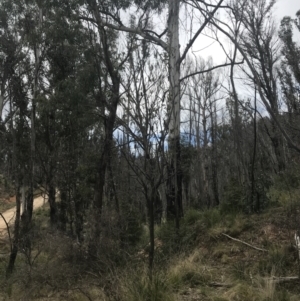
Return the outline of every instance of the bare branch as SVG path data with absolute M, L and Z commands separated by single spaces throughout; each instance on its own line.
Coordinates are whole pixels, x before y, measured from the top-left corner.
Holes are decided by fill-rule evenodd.
M 139 28 L 132 28 L 122 25 L 115 25 L 101 19 L 97 22 L 98 21 L 90 17 L 80 16 L 79 19 L 94 23 L 97 27 L 102 27 L 106 26 L 111 29 L 113 29 L 119 31 L 131 33 L 136 34 L 142 37 L 146 40 L 152 41 L 154 43 L 160 46 L 165 50 L 167 51 L 168 49 L 168 44 L 159 38 L 150 34 L 148 30 L 143 30 Z
M 212 70 L 223 67 L 231 66 L 233 64 L 231 63 L 223 63 L 225 64 L 218 65 L 205 70 L 195 72 L 187 75 L 180 79 L 180 82 L 188 78 L 196 75 L 201 74 L 212 71 Z M 244 59 L 240 62 L 235 63 L 235 65 L 243 64 L 244 63 Z
M 238 242 L 243 244 L 256 250 L 264 252 L 269 252 L 265 249 L 259 248 L 247 243 L 243 241 L 232 237 L 224 233 L 221 234 L 224 236 L 225 236 L 230 239 Z
M 213 20 L 213 25 L 226 36 L 227 36 L 236 47 L 239 51 L 245 60 L 254 77 L 255 84 L 257 85 L 259 94 L 263 103 L 265 106 L 268 112 L 271 116 L 291 148 L 295 149 L 296 151 L 300 153 L 300 147 L 295 144 L 292 140 L 291 138 L 286 132 L 280 123 L 275 112 L 274 112 L 266 99 L 262 90 L 261 82 L 257 73 L 257 72 L 251 63 L 249 59 L 241 45 L 236 41 L 235 37 L 232 36 L 225 30 L 215 22 Z
M 208 11 L 209 17 L 205 19 L 205 21 L 198 30 L 194 36 L 189 42 L 186 47 L 182 55 L 179 60 L 179 63 L 180 65 L 185 58 L 189 50 L 192 46 L 197 38 L 201 33 L 207 25 L 211 20 L 216 12 L 220 7 L 222 3 L 225 0 L 220 0 L 218 4 L 213 10 L 211 13 L 209 12 Z

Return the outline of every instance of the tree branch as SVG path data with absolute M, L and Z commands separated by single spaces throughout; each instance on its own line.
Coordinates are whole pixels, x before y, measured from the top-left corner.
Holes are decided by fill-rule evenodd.
M 268 278 L 265 280 L 270 280 L 276 283 L 283 283 L 287 282 L 298 281 L 299 279 L 299 277 L 297 276 L 281 277 L 277 277 L 273 276 L 275 277 Z
M 205 19 L 205 21 L 198 30 L 194 36 L 189 42 L 186 47 L 182 55 L 179 60 L 179 63 L 180 65 L 185 58 L 189 50 L 192 46 L 197 38 L 207 25 L 211 20 L 216 12 L 220 7 L 222 3 L 225 0 L 220 0 L 216 7 L 215 7 L 211 13 L 209 11 L 209 17 Z
M 300 147 L 295 144 L 286 132 L 279 122 L 276 114 L 272 109 L 265 97 L 262 90 L 261 83 L 259 76 L 250 61 L 245 52 L 239 44 L 234 37 L 233 37 L 225 30 L 215 22 L 211 23 L 220 31 L 231 40 L 231 41 L 236 47 L 239 51 L 245 60 L 254 77 L 255 84 L 257 85 L 259 94 L 263 103 L 265 106 L 268 112 L 276 124 L 286 140 L 289 146 L 294 149 L 298 152 L 300 153 Z
M 195 72 L 187 75 L 180 79 L 180 82 L 190 77 L 195 76 L 195 75 L 204 73 L 209 72 L 215 69 L 223 67 L 230 66 L 233 64 L 231 63 L 223 63 L 225 64 L 218 65 L 205 70 Z M 244 63 L 244 59 L 240 62 L 235 63 L 235 65 L 243 64 Z
M 98 22 L 94 19 L 89 17 L 81 16 L 77 19 L 81 20 L 85 20 L 85 21 L 94 23 L 98 27 L 102 27 L 106 26 L 111 29 L 113 29 L 119 31 L 131 33 L 136 34 L 142 37 L 147 40 L 151 41 L 160 46 L 165 50 L 168 51 L 168 44 L 159 38 L 149 34 L 149 33 L 139 28 L 132 28 L 122 25 L 115 25 L 108 22 L 102 20 L 101 18 L 100 22 Z

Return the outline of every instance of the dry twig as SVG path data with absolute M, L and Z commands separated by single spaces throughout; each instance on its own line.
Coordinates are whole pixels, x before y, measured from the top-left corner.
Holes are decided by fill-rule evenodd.
M 243 244 L 256 250 L 264 252 L 269 252 L 265 249 L 259 248 L 252 245 L 243 241 L 232 237 L 224 233 L 221 234 L 223 235 L 230 239 L 238 242 Z

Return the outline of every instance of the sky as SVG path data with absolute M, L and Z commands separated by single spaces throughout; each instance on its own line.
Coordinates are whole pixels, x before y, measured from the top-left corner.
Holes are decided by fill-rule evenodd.
M 298 0 L 277 0 L 277 2 L 275 5 L 276 10 L 275 14 L 276 16 L 279 20 L 283 18 L 284 16 L 288 16 L 295 17 L 296 12 L 299 10 L 300 10 L 300 1 Z
M 293 17 L 291 18 L 296 18 L 296 12 L 300 10 L 300 1 L 298 0 L 277 0 L 277 2 L 275 5 L 276 10 L 275 11 L 274 16 L 275 14 L 277 21 L 278 19 L 278 24 L 280 24 L 280 21 L 283 17 L 288 16 Z M 294 31 L 294 38 L 298 43 L 299 45 L 300 41 L 300 32 L 298 31 Z
M 202 58 L 207 58 L 212 55 L 214 62 L 220 64 L 224 62 L 225 58 L 220 47 L 217 42 L 214 42 L 210 39 L 202 35 L 195 44 L 193 48 L 195 54 L 199 54 Z M 274 17 L 279 29 L 280 22 L 283 17 L 288 16 L 293 17 L 291 18 L 296 18 L 296 13 L 300 8 L 300 0 L 277 0 L 274 9 Z M 294 40 L 300 43 L 300 35 L 299 31 L 295 31 Z M 223 42 L 226 44 L 226 41 Z
M 206 60 L 210 55 L 212 57 L 215 65 L 225 63 L 225 56 L 222 50 L 217 41 L 212 40 L 204 35 L 201 35 L 192 47 L 193 55 L 200 56 Z M 290 16 L 294 18 L 297 11 L 300 10 L 300 0 L 277 0 L 277 3 L 275 4 L 274 15 L 278 28 L 280 24 L 281 19 L 285 16 Z M 186 45 L 189 41 L 191 37 L 189 29 L 191 25 L 189 16 L 191 15 L 185 14 L 184 9 L 182 9 L 181 18 L 181 28 L 180 37 L 181 51 L 182 53 Z M 160 15 L 153 15 L 153 23 L 155 31 L 161 32 L 165 29 L 167 16 L 165 12 Z M 249 91 L 243 86 L 238 87 L 239 92 L 245 96 L 253 97 L 253 90 Z M 193 25 L 194 33 L 199 27 L 200 24 L 195 17 L 193 20 Z M 259 109 L 262 115 L 267 115 L 263 105 L 258 105 Z M 295 39 L 300 43 L 300 34 L 295 35 Z M 225 48 L 229 47 L 229 43 L 224 39 L 224 44 Z M 126 19 L 126 15 L 130 11 L 126 11 L 122 17 Z M 132 9 L 130 12 L 134 14 L 136 9 Z M 122 48 L 126 45 L 121 45 Z M 120 134 L 122 136 L 121 131 Z M 185 32 L 184 27 L 186 30 Z

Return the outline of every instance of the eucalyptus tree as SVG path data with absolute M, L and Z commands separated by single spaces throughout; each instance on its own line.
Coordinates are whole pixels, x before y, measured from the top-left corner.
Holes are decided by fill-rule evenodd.
M 188 106 L 184 109 L 190 111 L 190 117 L 193 121 L 194 135 L 194 143 L 197 150 L 197 155 L 195 159 L 195 168 L 201 173 L 199 174 L 195 169 L 194 176 L 197 183 L 199 191 L 203 191 L 203 195 L 199 195 L 197 198 L 201 200 L 202 205 L 205 204 L 209 207 L 211 206 L 218 205 L 219 201 L 218 190 L 218 176 L 216 173 L 216 166 L 217 162 L 216 153 L 216 115 L 215 108 L 219 96 L 218 93 L 221 87 L 221 83 L 217 72 L 215 71 L 206 72 L 197 74 L 189 79 L 187 98 L 189 99 Z M 192 67 L 191 72 L 197 72 L 207 70 L 213 67 L 213 61 L 211 57 L 207 61 L 197 58 L 194 66 Z
M 293 19 L 290 17 L 285 17 L 282 19 L 279 34 L 280 39 L 282 40 L 283 44 L 282 54 L 284 55 L 284 63 L 290 68 L 293 75 L 298 83 L 300 83 L 300 46 L 294 41 L 293 36 L 293 30 L 295 27 L 300 33 L 300 9 L 296 14 L 297 18 Z
M 279 117 L 280 106 L 278 96 L 278 92 L 277 81 L 278 75 L 276 71 L 276 66 L 279 62 L 280 56 L 280 43 L 276 32 L 276 28 L 272 16 L 273 1 L 269 3 L 261 0 L 245 7 L 242 22 L 245 27 L 245 30 L 243 34 L 243 45 L 247 50 L 248 56 L 252 59 L 252 64 L 256 71 L 259 78 L 259 84 L 266 99 L 277 118 Z M 273 118 L 271 116 L 272 129 L 270 138 L 273 145 L 278 164 L 278 170 L 281 171 L 285 169 L 285 162 L 282 135 L 279 131 Z M 255 80 L 253 76 L 250 76 L 251 80 Z
M 215 5 L 207 2 L 191 1 L 185 1 L 184 3 L 189 6 L 191 10 L 197 11 L 199 15 L 205 15 L 204 21 L 200 23 L 195 33 L 191 35 L 191 38 L 187 44 L 182 50 L 182 54 L 180 56 L 179 32 L 180 0 L 160 1 L 127 1 L 121 2 L 107 1 L 100 3 L 93 0 L 88 2 L 87 8 L 81 10 L 79 18 L 96 25 L 98 29 L 104 31 L 107 27 L 114 31 L 121 31 L 134 34 L 138 37 L 159 46 L 168 57 L 169 81 L 169 92 L 168 96 L 169 102 L 168 116 L 169 122 L 169 144 L 172 155 L 170 166 L 174 191 L 168 193 L 168 200 L 170 211 L 175 211 L 176 219 L 176 226 L 179 227 L 179 220 L 182 213 L 182 200 L 180 156 L 180 67 L 194 43 L 218 10 L 222 6 L 223 0 L 221 0 Z M 167 22 L 160 31 L 156 31 L 147 27 L 148 21 L 151 16 L 150 12 L 156 12 L 161 11 L 166 4 L 167 8 Z M 125 9 L 134 10 L 139 19 L 137 26 L 133 27 L 127 26 L 123 18 Z
M 91 91 L 91 84 L 87 84 L 94 63 L 89 58 L 88 52 L 83 41 L 88 41 L 86 31 L 76 23 L 68 23 L 64 17 L 66 12 L 51 3 L 33 2 L 27 3 L 20 1 L 13 3 L 9 2 L 1 2 L 1 10 L 3 33 L 3 57 L 2 63 L 3 71 L 2 83 L 6 90 L 2 93 L 7 107 L 10 111 L 5 117 L 4 123 L 12 144 L 8 146 L 11 152 L 8 157 L 12 158 L 13 174 L 16 183 L 17 211 L 14 245 L 8 268 L 8 274 L 12 271 L 20 244 L 22 244 L 22 250 L 30 255 L 31 249 L 31 240 L 33 193 L 37 183 L 41 186 L 46 184 L 49 197 L 51 223 L 56 225 L 57 217 L 57 207 L 55 197 L 55 190 L 58 185 L 59 167 L 71 170 L 75 174 L 77 165 L 64 162 L 66 150 L 65 146 L 70 140 L 74 140 L 72 146 L 68 145 L 71 150 L 67 153 L 78 162 L 79 146 L 85 145 L 79 139 L 87 139 L 88 135 L 87 127 L 95 120 L 86 115 L 90 114 L 87 96 Z M 80 206 L 75 207 L 75 211 L 69 214 L 74 216 L 77 236 L 81 235 L 79 230 L 82 226 L 81 214 Z M 20 187 L 30 186 L 26 196 L 26 202 L 23 214 L 20 206 Z M 73 189 L 79 182 L 73 178 Z M 15 18 L 8 18 L 12 13 Z
M 7 277 L 11 274 L 14 268 L 15 261 L 18 253 L 21 241 L 25 241 L 24 247 L 29 246 L 26 242 L 28 239 L 28 231 L 23 232 L 23 225 L 21 225 L 21 187 L 25 184 L 24 181 L 26 174 L 29 170 L 27 169 L 28 159 L 30 155 L 30 148 L 28 141 L 30 138 L 30 129 L 27 124 L 28 118 L 26 87 L 24 87 L 22 80 L 19 76 L 13 75 L 9 84 L 9 100 L 10 110 L 15 111 L 14 117 L 10 119 L 9 126 L 9 134 L 11 138 L 11 143 L 7 146 L 11 149 L 12 169 L 12 177 L 15 183 L 16 203 L 16 214 L 14 226 L 14 232 L 13 243 L 12 243 L 10 256 L 7 268 Z
M 238 54 L 242 56 L 248 68 L 247 72 L 256 86 L 258 94 L 276 128 L 272 135 L 274 151 L 276 150 L 278 169 L 283 169 L 285 164 L 282 152 L 282 145 L 280 141 L 280 135 L 282 135 L 290 148 L 300 152 L 300 148 L 293 140 L 286 130 L 285 126 L 280 121 L 280 117 L 278 104 L 276 68 L 274 68 L 279 58 L 279 45 L 275 34 L 274 27 L 270 18 L 272 14 L 272 8 L 274 5 L 274 1 L 258 0 L 252 1 L 236 1 L 231 4 L 229 17 L 237 20 L 238 23 L 243 25 L 232 28 L 230 25 L 218 18 L 211 19 L 210 23 L 221 33 L 225 35 L 235 46 Z M 255 34 L 261 37 L 257 40 Z M 255 44 L 249 44 L 252 40 Z M 249 40 L 246 39 L 247 33 Z M 263 59 L 267 60 L 264 63 Z
M 22 233 L 22 239 L 24 248 L 30 247 L 29 230 L 29 224 L 26 218 L 22 219 L 22 225 L 20 220 L 21 214 L 21 202 L 20 189 L 26 185 L 32 186 L 33 177 L 25 177 L 29 174 L 32 175 L 32 165 L 30 145 L 31 137 L 31 123 L 29 101 L 32 94 L 32 90 L 30 84 L 31 67 L 32 67 L 28 50 L 24 45 L 25 36 L 22 25 L 25 18 L 21 11 L 23 7 L 21 2 L 13 3 L 7 1 L 3 1 L 0 6 L 1 24 L 1 117 L 5 117 L 0 122 L 6 137 L 7 149 L 7 158 L 11 158 L 12 174 L 15 184 L 17 212 L 16 217 L 13 244 L 7 270 L 7 275 L 11 274 L 19 248 Z M 4 104 L 9 113 L 3 115 Z M 26 198 L 30 203 L 31 193 L 29 193 Z M 24 209 L 23 216 L 25 217 L 26 213 Z M 23 193 L 23 202 L 25 197 Z
M 89 45 L 90 37 L 93 32 L 84 27 L 74 19 L 65 17 L 71 12 L 68 7 L 55 3 L 48 3 L 45 8 L 46 14 L 43 27 L 43 33 L 45 44 L 43 52 L 47 68 L 42 76 L 44 84 L 37 99 L 38 123 L 37 131 L 38 145 L 37 143 L 38 162 L 42 172 L 39 181 L 44 186 L 47 193 L 50 207 L 50 217 L 51 225 L 65 230 L 68 215 L 72 234 L 74 223 L 77 237 L 80 237 L 83 216 L 82 203 L 79 199 L 78 183 L 82 183 L 76 177 L 76 170 L 82 162 L 81 156 L 83 152 L 83 140 L 87 142 L 88 132 L 87 128 L 94 125 L 96 119 L 92 112 L 94 103 L 91 96 L 96 84 L 96 71 L 94 67 L 94 61 L 92 56 L 94 52 L 93 47 Z M 61 191 L 61 202 L 57 206 L 56 195 L 57 188 Z
M 283 43 L 283 46 L 281 52 L 283 56 L 283 59 L 279 68 L 278 69 L 280 79 L 282 95 L 287 109 L 288 117 L 288 123 L 289 131 L 294 139 L 296 139 L 298 134 L 299 129 L 298 124 L 299 124 L 299 120 L 298 116 L 300 111 L 300 45 L 294 41 L 293 32 L 294 29 L 300 31 L 300 11 L 298 11 L 296 15 L 297 18 L 293 19 L 290 17 L 284 17 L 281 22 L 279 33 L 279 37 Z
M 152 275 L 154 256 L 154 226 L 155 220 L 161 219 L 163 208 L 162 200 L 158 191 L 165 180 L 165 167 L 166 163 L 165 152 L 165 146 L 167 130 L 167 125 L 164 121 L 166 106 L 164 103 L 165 91 L 165 79 L 167 75 L 166 69 L 161 62 L 150 57 L 152 51 L 158 51 L 148 43 L 142 40 L 142 46 L 129 54 L 129 66 L 126 75 L 127 79 L 125 85 L 126 96 L 123 110 L 125 114 L 126 118 L 120 121 L 125 131 L 129 135 L 127 140 L 128 146 L 127 158 L 128 163 L 136 177 L 137 182 L 146 202 L 150 239 L 149 258 L 149 263 L 150 279 Z
M 110 28 L 103 26 L 102 21 L 102 10 L 114 13 L 114 4 L 107 2 L 87 1 L 85 4 L 74 1 L 70 12 L 71 17 L 81 22 L 83 26 L 90 29 L 90 37 L 89 41 L 90 45 L 93 50 L 90 54 L 95 68 L 96 83 L 90 96 L 93 100 L 94 104 L 94 108 L 97 112 L 99 123 L 99 127 L 96 126 L 93 131 L 100 134 L 99 154 L 95 159 L 94 195 L 92 205 L 92 215 L 90 219 L 90 229 L 89 248 L 91 256 L 97 256 L 97 245 L 99 241 L 101 229 L 101 225 L 100 220 L 104 203 L 104 190 L 107 172 L 111 158 L 112 150 L 114 146 L 113 135 L 116 126 L 117 110 L 120 104 L 121 98 L 120 84 L 121 82 L 121 71 L 127 61 L 128 53 L 122 53 L 117 50 L 117 33 Z M 120 7 L 126 4 L 120 3 Z M 87 15 L 92 17 L 85 17 Z
M 0 6 L 0 57 L 0 125 L 0 134 L 1 144 L 0 148 L 2 168 L 3 172 L 7 170 L 6 176 L 11 177 L 12 175 L 8 166 L 10 166 L 12 162 L 12 153 L 6 142 L 12 139 L 6 139 L 10 134 L 8 130 L 11 124 L 12 118 L 16 112 L 16 107 L 11 105 L 10 98 L 11 94 L 9 88 L 16 70 L 21 63 L 22 65 L 23 54 L 20 50 L 20 45 L 14 31 L 14 22 L 11 21 L 14 12 L 6 7 L 5 3 L 1 3 Z

